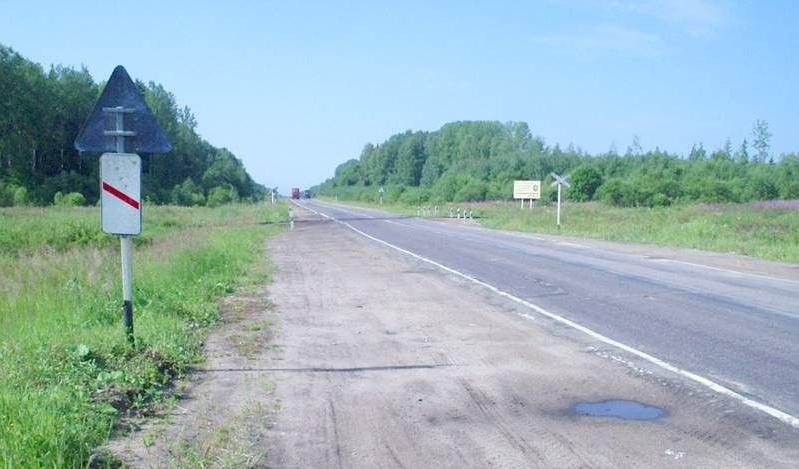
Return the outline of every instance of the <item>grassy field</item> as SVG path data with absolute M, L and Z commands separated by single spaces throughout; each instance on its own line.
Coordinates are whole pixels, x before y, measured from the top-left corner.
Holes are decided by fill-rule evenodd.
M 136 238 L 134 253 L 134 300 L 136 348 L 127 345 L 120 321 L 120 290 L 118 240 L 99 231 L 99 211 L 95 208 L 0 209 L 0 401 L 0 467 L 86 467 L 94 449 L 111 435 L 118 417 L 129 412 L 143 412 L 166 396 L 172 379 L 184 373 L 188 365 L 202 359 L 201 345 L 206 329 L 218 319 L 218 299 L 243 284 L 264 281 L 269 273 L 260 262 L 264 238 L 283 229 L 278 223 L 287 219 L 287 207 L 268 208 L 263 205 L 237 205 L 215 208 L 145 207 L 142 236 Z
M 596 203 L 565 203 L 562 208 L 562 224 L 559 230 L 555 224 L 555 206 L 540 205 L 522 210 L 516 203 L 499 202 L 448 204 L 439 205 L 439 216 L 447 216 L 449 207 L 469 207 L 484 227 L 501 229 L 602 239 L 694 248 L 711 251 L 726 252 L 788 262 L 799 262 L 799 206 L 791 201 L 744 204 L 682 205 L 659 208 L 615 208 Z M 416 215 L 417 207 L 398 204 L 379 205 L 360 202 L 346 202 L 360 206 L 384 209 L 408 215 Z

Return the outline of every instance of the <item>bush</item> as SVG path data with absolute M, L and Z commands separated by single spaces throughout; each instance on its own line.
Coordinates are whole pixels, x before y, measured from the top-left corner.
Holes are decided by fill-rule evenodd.
M 174 187 L 171 196 L 172 203 L 185 206 L 202 206 L 206 204 L 206 199 L 201 189 L 191 178 L 187 178 L 184 182 Z
M 0 181 L 0 207 L 8 207 L 14 205 L 14 193 L 10 187 L 5 185 Z
M 430 197 L 430 193 L 425 189 L 417 187 L 408 187 L 405 191 L 404 190 L 398 199 L 398 202 L 405 204 L 414 205 L 425 203 L 429 201 Z
M 571 185 L 568 191 L 568 198 L 578 202 L 582 202 L 592 200 L 595 192 L 602 184 L 602 177 L 598 170 L 587 164 L 583 164 L 574 169 L 571 173 L 570 181 Z
M 400 197 L 404 191 L 406 186 L 394 184 L 384 186 L 385 193 L 384 194 L 384 201 L 389 203 L 393 203 L 397 201 Z M 379 194 L 378 199 L 379 201 Z
M 619 178 L 614 178 L 608 180 L 597 189 L 595 198 L 599 199 L 614 206 L 621 207 L 630 207 L 639 205 L 640 196 L 637 190 L 634 186 Z
M 208 206 L 215 207 L 226 204 L 236 202 L 239 200 L 239 195 L 235 188 L 229 184 L 217 186 L 211 189 L 208 194 L 207 201 Z
M 86 201 L 85 197 L 81 193 L 75 192 L 64 193 L 60 192 L 55 193 L 53 203 L 57 206 L 78 206 L 85 205 Z
M 13 202 L 15 206 L 21 206 L 28 205 L 29 201 L 28 192 L 26 188 L 20 186 L 15 189 L 13 193 Z
M 671 205 L 672 201 L 668 196 L 662 193 L 656 193 L 650 200 L 649 207 L 663 207 Z
M 779 198 L 779 191 L 775 182 L 767 176 L 762 174 L 758 174 L 750 179 L 745 190 L 745 195 L 748 199 L 755 200 L 769 200 Z
M 453 198 L 453 201 L 458 202 L 482 201 L 486 199 L 487 187 L 486 183 L 471 178 L 467 183 L 456 192 Z

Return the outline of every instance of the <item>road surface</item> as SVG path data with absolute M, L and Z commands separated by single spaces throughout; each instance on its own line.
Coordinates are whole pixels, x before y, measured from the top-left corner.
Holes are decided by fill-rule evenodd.
M 460 272 L 618 342 L 698 377 L 722 386 L 778 415 L 795 427 L 799 414 L 799 283 L 795 280 L 743 273 L 610 250 L 507 232 L 487 230 L 450 222 L 411 217 L 311 200 L 301 202 L 304 206 L 370 236 Z

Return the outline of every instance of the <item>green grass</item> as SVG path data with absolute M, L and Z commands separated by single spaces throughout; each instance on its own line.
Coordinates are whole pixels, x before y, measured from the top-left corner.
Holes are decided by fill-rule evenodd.
M 168 394 L 170 381 L 186 372 L 187 366 L 202 359 L 201 344 L 208 327 L 218 319 L 218 299 L 241 285 L 266 280 L 266 270 L 253 267 L 262 253 L 263 239 L 284 228 L 275 223 L 287 219 L 287 208 L 239 205 L 216 208 L 147 207 L 144 217 L 144 231 L 134 251 L 134 310 L 137 343 L 135 349 L 127 345 L 121 326 L 119 264 L 116 238 L 99 233 L 97 209 L 74 208 L 18 209 L 0 210 L 0 347 L 0 467 L 85 467 L 94 449 L 111 435 L 120 416 L 130 412 L 143 412 Z
M 693 248 L 710 251 L 726 252 L 788 262 L 799 262 L 799 213 L 796 209 L 759 207 L 743 204 L 731 204 L 710 206 L 696 205 L 681 205 L 659 208 L 615 208 L 596 203 L 581 204 L 568 202 L 562 206 L 562 224 L 559 230 L 555 224 L 555 205 L 540 205 L 522 210 L 516 203 L 440 204 L 439 215 L 446 217 L 449 207 L 471 207 L 482 225 L 490 228 L 601 239 Z M 347 202 L 360 206 L 383 209 L 409 215 L 416 215 L 416 207 L 398 204 L 386 204 L 382 206 L 373 203 Z

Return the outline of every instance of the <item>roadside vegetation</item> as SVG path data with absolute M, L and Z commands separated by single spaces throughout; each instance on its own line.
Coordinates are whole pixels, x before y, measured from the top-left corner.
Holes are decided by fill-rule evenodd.
M 637 137 L 622 154 L 615 147 L 594 156 L 572 146 L 547 145 L 542 138 L 533 136 L 525 122 L 468 121 L 448 123 L 434 132 L 406 132 L 394 135 L 381 144 L 366 144 L 359 158 L 342 163 L 331 178 L 311 190 L 317 196 L 375 206 L 379 199 L 379 187 L 384 187 L 384 207 L 414 216 L 418 206 L 473 204 L 482 224 L 490 227 L 679 246 L 736 253 L 786 261 L 799 262 L 799 217 L 795 200 L 799 198 L 799 154 L 774 155 L 770 147 L 771 134 L 767 123 L 756 119 L 751 134 L 734 146 L 729 140 L 723 147 L 710 152 L 696 142 L 685 156 L 656 149 L 644 152 Z M 521 179 L 542 180 L 541 200 L 534 210 L 519 211 L 517 202 L 511 201 L 513 181 Z M 571 186 L 563 194 L 568 203 L 560 232 L 554 225 L 554 208 L 549 206 L 557 198 L 557 189 L 551 186 L 551 172 L 570 175 Z
M 448 217 L 450 208 L 472 210 L 473 216 L 483 227 L 548 234 L 556 234 L 616 241 L 623 241 L 682 247 L 752 256 L 778 261 L 799 262 L 799 200 L 786 201 L 764 201 L 741 204 L 683 204 L 666 207 L 613 207 L 595 202 L 581 203 L 566 202 L 562 208 L 562 224 L 559 230 L 555 223 L 555 205 L 547 202 L 537 202 L 532 210 L 526 202 L 524 210 L 520 209 L 518 202 L 444 203 L 438 205 L 438 217 Z M 410 216 L 430 216 L 436 204 L 425 204 L 426 211 L 418 212 L 420 206 L 398 203 L 350 202 L 355 205 L 382 209 Z
M 718 149 L 708 152 L 701 143 L 695 143 L 686 155 L 673 154 L 659 149 L 644 151 L 636 137 L 623 154 L 613 148 L 602 154 L 592 155 L 572 146 L 546 145 L 542 138 L 534 137 L 525 122 L 470 121 L 449 123 L 434 132 L 407 132 L 395 135 L 379 145 L 366 144 L 359 158 L 345 162 L 336 169 L 334 176 L 313 189 L 314 194 L 347 200 L 378 201 L 378 187 L 385 187 L 384 201 L 412 204 L 493 200 L 510 200 L 514 180 L 533 179 L 542 180 L 542 199 L 555 200 L 556 190 L 550 186 L 552 172 L 571 175 L 571 186 L 566 192 L 566 198 L 575 202 L 601 201 L 610 206 L 625 207 L 660 207 L 698 202 L 715 203 L 738 203 L 760 200 L 799 198 L 799 158 L 796 154 L 774 155 L 770 148 L 771 133 L 766 122 L 756 120 L 749 141 L 745 137 L 735 146 L 730 142 Z
M 278 223 L 287 220 L 287 206 L 227 205 L 216 208 L 148 207 L 144 209 L 144 233 L 136 239 L 134 254 L 134 303 L 136 346 L 132 349 L 126 341 L 120 321 L 120 281 L 117 238 L 99 232 L 99 209 L 70 207 L 0 209 L 0 377 L 0 467 L 86 467 L 96 447 L 114 433 L 119 419 L 133 413 L 142 414 L 169 396 L 171 382 L 186 373 L 188 365 L 202 360 L 202 342 L 208 327 L 218 321 L 218 300 L 239 286 L 265 280 L 268 272 L 255 266 L 262 254 L 263 240 L 283 228 Z

